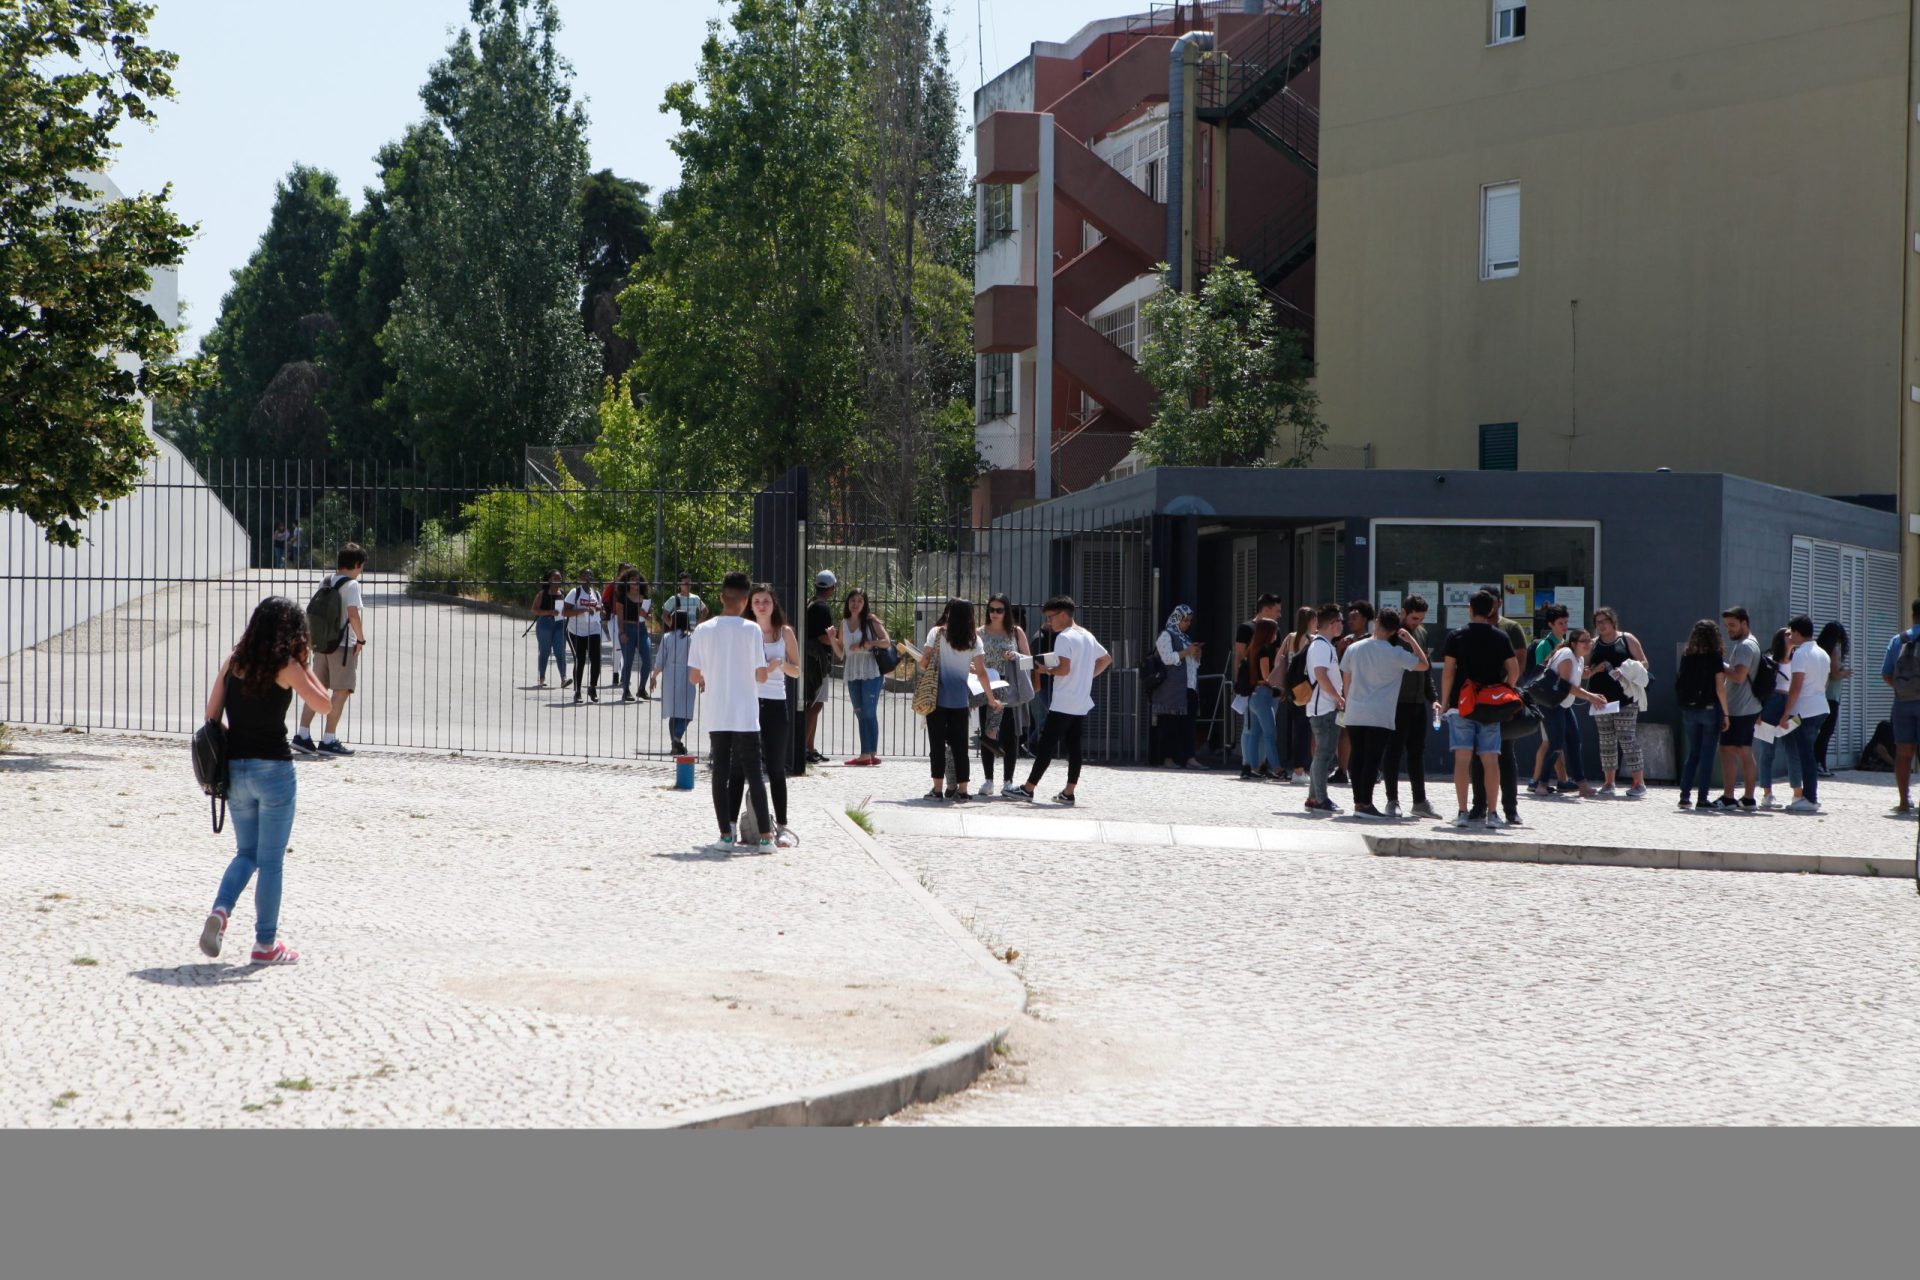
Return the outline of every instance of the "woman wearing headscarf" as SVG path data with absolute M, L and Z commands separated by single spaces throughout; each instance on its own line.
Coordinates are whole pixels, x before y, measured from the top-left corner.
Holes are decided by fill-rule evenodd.
M 1195 758 L 1194 713 L 1198 687 L 1198 666 L 1203 645 L 1190 636 L 1195 612 L 1183 603 L 1173 610 L 1155 643 L 1159 680 L 1152 690 L 1151 707 L 1157 718 L 1160 736 L 1157 759 L 1174 767 L 1204 768 Z

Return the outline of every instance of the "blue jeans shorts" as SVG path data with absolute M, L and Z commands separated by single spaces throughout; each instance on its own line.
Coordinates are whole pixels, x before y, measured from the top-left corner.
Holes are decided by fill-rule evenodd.
M 1479 755 L 1499 754 L 1502 748 L 1502 734 L 1500 725 L 1479 722 L 1462 716 L 1457 710 L 1450 710 L 1446 717 L 1448 727 L 1449 749 L 1453 751 L 1470 750 Z
M 1892 705 L 1891 722 L 1896 745 L 1907 745 L 1920 744 L 1920 701 L 1896 702 Z

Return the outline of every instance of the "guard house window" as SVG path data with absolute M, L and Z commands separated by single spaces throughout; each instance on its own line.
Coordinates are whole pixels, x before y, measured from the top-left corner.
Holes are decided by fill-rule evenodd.
M 1493 0 L 1493 27 L 1491 44 L 1501 44 L 1521 40 L 1526 35 L 1527 0 Z
M 1482 424 L 1479 429 L 1479 469 L 1485 471 L 1518 471 L 1518 427 L 1517 423 Z
M 1014 355 L 1008 354 L 988 354 L 981 358 L 978 420 L 983 422 L 1012 415 L 1013 407 L 1013 387 Z
M 988 185 L 984 189 L 982 226 L 979 248 L 984 249 L 1013 235 L 1013 187 L 1008 185 Z
M 1517 276 L 1520 268 L 1520 184 L 1516 182 L 1490 185 L 1483 188 L 1482 231 L 1482 278 L 1488 280 Z

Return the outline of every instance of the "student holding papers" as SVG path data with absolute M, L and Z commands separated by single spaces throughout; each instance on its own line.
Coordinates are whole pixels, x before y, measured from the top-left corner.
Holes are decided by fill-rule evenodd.
M 971 681 L 985 692 L 987 708 L 997 713 L 1004 705 L 996 692 L 970 601 L 954 598 L 947 606 L 944 624 L 930 632 L 922 659 L 937 665 L 938 691 L 934 708 L 927 716 L 932 784 L 928 799 L 968 800 L 969 772 L 967 741 L 971 707 Z M 953 758 L 955 782 L 945 786 L 949 757 Z

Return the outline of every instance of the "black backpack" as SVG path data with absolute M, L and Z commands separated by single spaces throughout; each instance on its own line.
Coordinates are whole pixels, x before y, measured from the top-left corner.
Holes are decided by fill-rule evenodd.
M 306 608 L 306 614 L 313 652 L 320 654 L 331 654 L 338 651 L 346 629 L 346 611 L 340 590 L 347 579 L 336 573 L 328 578 L 314 594 Z
M 1894 670 L 1894 695 L 1897 702 L 1920 701 L 1920 640 L 1908 639 L 1902 646 L 1896 659 Z
M 1758 661 L 1754 663 L 1748 677 L 1749 686 L 1753 695 L 1763 706 L 1774 693 L 1777 685 L 1779 665 L 1769 652 L 1762 651 Z
M 219 720 L 208 720 L 196 731 L 191 742 L 192 764 L 197 783 L 209 799 L 214 834 L 219 834 L 223 830 L 229 784 L 228 740 L 224 725 Z
M 1307 657 L 1313 642 L 1310 638 L 1308 644 L 1304 646 L 1290 658 L 1286 671 L 1286 688 L 1289 694 L 1300 685 L 1308 682 L 1307 667 Z

